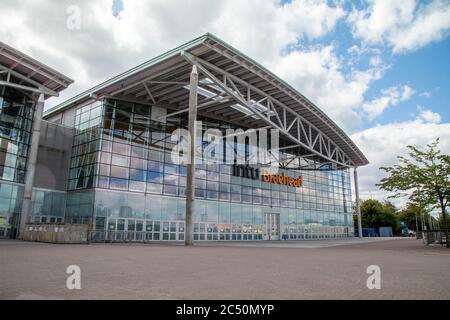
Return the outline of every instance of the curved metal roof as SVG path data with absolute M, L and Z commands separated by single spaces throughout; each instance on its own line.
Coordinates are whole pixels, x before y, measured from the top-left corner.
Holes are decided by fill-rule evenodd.
M 197 65 L 202 76 L 200 84 L 203 91 L 198 103 L 198 115 L 225 121 L 249 128 L 273 127 L 278 128 L 293 144 L 292 148 L 301 147 L 315 156 L 320 156 L 325 159 L 346 166 L 359 166 L 368 164 L 368 160 L 342 129 L 314 104 L 284 81 L 245 55 L 211 34 L 206 34 L 200 37 L 144 63 L 82 93 L 60 104 L 45 112 L 45 119 L 66 109 L 104 97 L 109 97 L 150 104 L 156 104 L 167 107 L 169 115 L 187 112 L 189 92 L 186 87 L 189 81 L 189 75 L 193 64 Z

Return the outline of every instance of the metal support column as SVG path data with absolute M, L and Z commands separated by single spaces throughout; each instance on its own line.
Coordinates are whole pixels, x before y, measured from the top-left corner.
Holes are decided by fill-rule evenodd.
M 195 170 L 195 157 L 196 135 L 196 126 L 195 126 L 197 115 L 197 99 L 198 77 L 197 67 L 194 64 L 190 77 L 189 113 L 188 125 L 188 129 L 190 137 L 190 147 L 189 162 L 187 165 L 186 196 L 185 232 L 185 245 L 189 246 L 193 245 L 193 216 L 195 192 L 195 182 L 194 178 Z
M 359 195 L 358 178 L 357 171 L 357 167 L 354 167 L 354 183 L 355 191 L 356 209 L 358 221 L 358 236 L 361 240 L 362 238 L 362 231 L 361 212 Z
M 41 124 L 44 107 L 44 94 L 40 93 L 39 97 L 36 104 L 34 113 L 33 122 L 33 127 L 30 147 L 29 148 L 26 173 L 22 207 L 20 221 L 19 233 L 17 238 L 21 239 L 23 235 L 25 229 L 25 225 L 28 221 L 31 211 L 32 194 L 32 190 L 34 182 L 40 136 Z
M 415 213 L 416 225 L 416 235 L 415 237 L 417 241 L 419 234 L 418 225 L 419 227 L 418 222 L 417 212 Z

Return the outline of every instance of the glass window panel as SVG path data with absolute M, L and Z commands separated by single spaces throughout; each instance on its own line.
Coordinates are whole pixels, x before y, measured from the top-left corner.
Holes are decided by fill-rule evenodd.
M 225 183 L 220 183 L 219 186 L 219 191 L 225 193 L 229 193 L 230 191 L 230 185 Z
M 217 191 L 213 191 L 209 190 L 208 189 L 207 194 L 208 199 L 218 199 L 218 193 Z
M 173 185 L 164 185 L 164 193 L 167 194 L 176 195 L 178 190 L 178 187 Z
M 207 179 L 210 180 L 214 181 L 218 181 L 218 177 L 219 177 L 217 172 L 209 171 L 207 173 Z
M 227 193 L 219 192 L 219 198 L 220 200 L 224 200 L 229 201 L 230 199 L 230 193 Z
M 127 190 L 128 188 L 128 180 L 122 179 L 112 178 L 111 176 L 110 181 L 110 188 L 112 189 Z
M 241 200 L 241 194 L 232 193 L 231 196 L 231 200 L 235 202 L 240 202 Z
M 241 193 L 241 187 L 240 185 L 232 184 L 231 185 L 231 192 L 234 193 Z
M 125 156 L 114 154 L 112 156 L 112 163 L 113 165 L 126 167 L 128 166 L 129 158 L 126 156 Z
M 195 197 L 202 198 L 204 198 L 206 195 L 206 191 L 204 189 L 200 189 L 196 188 L 195 191 Z
M 231 222 L 234 223 L 242 223 L 242 206 L 239 204 L 234 204 L 232 203 L 230 208 L 231 218 Z
M 112 142 L 107 140 L 102 140 L 102 143 L 101 150 L 105 152 L 111 152 L 112 148 Z
M 99 178 L 98 176 L 98 187 L 101 188 L 108 188 L 109 186 L 109 177 L 100 176 Z
M 159 172 L 147 171 L 147 182 L 156 183 L 162 183 L 162 174 Z
M 194 207 L 194 221 L 206 221 L 207 216 L 206 215 L 206 202 L 204 201 L 197 201 L 195 206 Z
M 242 223 L 247 224 L 251 224 L 252 222 L 252 206 L 246 205 L 242 205 Z
M 231 221 L 230 214 L 230 204 L 228 203 L 223 202 L 219 202 L 219 222 L 225 223 L 229 223 Z
M 219 203 L 215 201 L 211 201 L 207 202 L 206 214 L 207 214 L 206 220 L 209 222 L 218 223 L 219 219 Z
M 148 156 L 149 160 L 160 161 L 164 160 L 163 159 L 162 154 L 160 151 L 153 150 L 151 149 L 149 150 L 149 154 Z
M 84 112 L 86 113 L 81 114 L 80 121 L 80 123 L 84 123 L 90 119 L 90 117 L 89 112 Z
M 186 187 L 186 177 L 182 176 L 180 176 L 179 179 L 179 186 L 182 187 Z
M 242 202 L 247 203 L 252 203 L 252 196 L 250 195 L 243 194 L 242 197 Z
M 138 169 L 145 170 L 147 165 L 147 161 L 145 159 L 135 158 L 131 158 L 130 161 L 130 167 L 133 168 Z
M 199 179 L 206 179 L 206 171 L 201 169 L 197 169 L 196 171 L 195 169 L 195 177 Z
M 152 193 L 156 193 L 161 194 L 162 192 L 162 184 L 151 183 L 147 183 L 147 192 Z
M 195 184 L 196 188 L 201 189 L 206 189 L 206 180 L 196 179 L 195 180 Z
M 226 174 L 220 174 L 219 181 L 222 182 L 229 183 L 230 181 L 230 176 Z
M 99 171 L 100 175 L 107 176 L 111 175 L 110 174 L 110 167 L 109 165 L 101 164 L 100 163 L 100 167 Z
M 91 116 L 90 114 L 91 119 L 95 119 L 94 118 L 100 117 L 102 110 L 102 106 L 100 105 L 91 109 Z
M 161 214 L 162 198 L 159 196 L 146 195 L 146 217 L 147 219 L 160 220 L 161 218 Z
M 220 165 L 219 168 L 220 173 L 229 174 L 227 175 L 231 174 L 231 170 L 232 166 L 228 165 Z
M 242 189 L 242 194 L 249 195 L 253 194 L 252 193 L 252 189 L 251 187 L 243 186 Z
M 177 166 L 172 164 L 168 164 L 166 163 L 164 167 L 164 172 L 167 173 L 172 174 L 176 174 L 177 172 Z
M 145 170 L 131 169 L 130 170 L 130 177 L 128 177 L 132 180 L 143 181 L 145 181 L 146 173 L 146 171 Z
M 213 191 L 218 191 L 218 189 L 219 187 L 217 182 L 209 181 L 207 181 L 207 189 Z
M 126 144 L 125 144 L 114 142 L 113 145 L 112 152 L 117 154 L 124 155 L 129 155 L 130 149 L 130 145 Z
M 148 170 L 158 172 L 163 172 L 163 164 L 160 162 L 154 161 L 150 161 L 149 159 L 148 164 Z
M 182 175 L 187 175 L 187 167 L 185 166 L 180 165 L 179 168 L 179 174 Z
M 115 166 L 111 166 L 111 177 L 119 178 L 128 179 L 128 175 L 129 169 L 127 168 L 119 167 Z
M 164 183 L 167 184 L 174 185 L 178 185 L 178 176 L 174 174 L 165 174 L 164 177 Z
M 162 210 L 161 215 L 162 213 L 161 219 L 164 220 L 177 220 L 177 201 L 171 198 L 163 198 L 162 201 Z
M 143 158 L 145 159 L 147 156 L 147 149 L 142 147 L 140 147 L 132 146 L 131 153 L 131 155 L 132 157 Z

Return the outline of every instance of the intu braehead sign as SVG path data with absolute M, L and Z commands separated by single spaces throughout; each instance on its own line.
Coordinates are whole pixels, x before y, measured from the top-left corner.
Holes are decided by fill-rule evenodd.
M 261 179 L 263 182 L 279 184 L 299 188 L 303 186 L 302 175 L 295 178 L 290 177 L 284 173 L 280 174 L 272 174 L 269 170 L 265 170 L 264 169 L 260 179 L 260 170 L 261 169 L 253 168 L 247 165 L 241 165 L 233 164 L 233 176 L 242 177 L 255 180 Z

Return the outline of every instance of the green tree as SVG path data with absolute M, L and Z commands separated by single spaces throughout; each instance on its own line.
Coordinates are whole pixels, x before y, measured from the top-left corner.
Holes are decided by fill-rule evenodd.
M 392 203 L 388 202 L 382 203 L 377 200 L 370 199 L 368 200 L 364 200 L 361 204 L 361 222 L 363 228 L 373 228 L 388 227 L 392 227 L 394 233 L 398 232 L 398 220 L 396 214 L 396 208 Z M 355 226 L 357 226 L 357 214 L 354 215 Z
M 447 220 L 446 207 L 448 206 L 450 197 L 450 156 L 442 154 L 438 148 L 439 138 L 431 144 L 427 145 L 427 148 L 423 149 L 411 145 L 407 145 L 409 158 L 397 156 L 399 163 L 391 167 L 381 167 L 381 169 L 390 175 L 382 179 L 378 185 L 383 190 L 394 192 L 393 198 L 404 197 L 408 197 L 409 203 L 413 203 L 432 208 L 439 208 L 443 222 L 443 226 L 447 226 Z M 447 247 L 450 247 L 448 228 L 444 228 L 447 241 L 446 242 Z
M 393 215 L 397 214 L 398 211 L 394 204 L 389 201 L 385 201 L 382 205 L 383 209 L 385 212 Z
M 439 228 L 441 229 L 445 229 L 445 221 L 444 223 L 443 218 L 441 215 L 438 220 L 433 222 L 434 223 L 438 224 Z M 446 223 L 447 225 L 446 229 L 450 229 L 450 219 L 447 219 Z
M 398 213 L 398 217 L 399 221 L 404 221 L 409 230 L 410 229 L 418 231 L 417 228 L 422 231 L 422 225 L 427 226 L 427 229 L 430 229 L 429 223 L 429 219 L 430 219 L 429 215 L 424 208 L 417 204 L 409 203 L 406 208 L 402 210 Z

